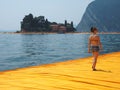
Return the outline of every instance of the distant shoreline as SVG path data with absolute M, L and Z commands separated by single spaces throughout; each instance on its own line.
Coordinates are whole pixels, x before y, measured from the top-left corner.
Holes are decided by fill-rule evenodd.
M 18 32 L 20 33 L 14 32 L 0 32 L 0 34 L 90 34 L 90 32 L 70 32 L 64 33 L 50 32 Z M 120 34 L 120 32 L 101 32 L 98 34 Z

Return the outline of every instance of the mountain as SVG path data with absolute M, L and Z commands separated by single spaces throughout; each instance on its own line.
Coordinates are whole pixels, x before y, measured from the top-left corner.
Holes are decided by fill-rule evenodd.
M 76 28 L 78 32 L 89 32 L 91 27 L 94 26 L 98 28 L 100 32 L 120 32 L 120 0 L 96 0 L 94 1 L 88 5 L 88 6 L 80 22 Z

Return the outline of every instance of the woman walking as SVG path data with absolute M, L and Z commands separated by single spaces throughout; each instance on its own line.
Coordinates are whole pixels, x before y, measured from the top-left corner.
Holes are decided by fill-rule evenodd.
M 99 51 L 102 50 L 102 45 L 100 41 L 100 37 L 97 35 L 98 31 L 96 27 L 91 27 L 91 33 L 92 33 L 89 38 L 88 47 L 88 53 L 92 52 L 94 59 L 93 58 L 92 70 L 95 71 L 96 69 L 96 67 L 97 59 L 99 55 Z

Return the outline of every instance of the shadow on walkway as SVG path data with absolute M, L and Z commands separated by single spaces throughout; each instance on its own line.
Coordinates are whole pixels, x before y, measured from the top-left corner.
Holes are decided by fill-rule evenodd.
M 112 71 L 108 70 L 96 69 L 96 71 L 105 72 L 112 73 Z

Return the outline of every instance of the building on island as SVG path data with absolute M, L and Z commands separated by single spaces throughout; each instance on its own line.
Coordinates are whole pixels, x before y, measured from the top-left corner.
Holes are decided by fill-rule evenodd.
M 50 25 L 52 32 L 65 33 L 67 30 L 65 26 L 58 24 L 53 24 L 55 25 Z

